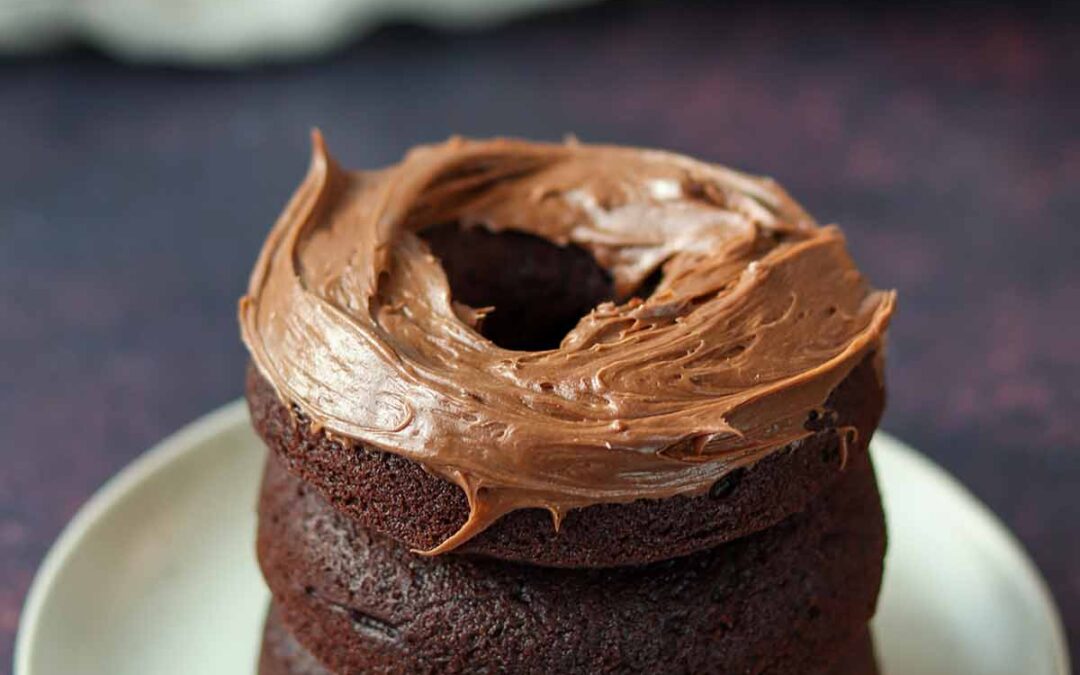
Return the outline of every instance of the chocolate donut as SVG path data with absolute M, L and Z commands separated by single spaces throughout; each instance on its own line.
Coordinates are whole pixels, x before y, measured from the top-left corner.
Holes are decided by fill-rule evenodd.
M 262 646 L 260 653 L 258 675 L 333 675 L 318 662 L 296 639 L 283 624 L 276 606 L 272 606 L 265 623 Z M 851 644 L 827 673 L 827 675 L 879 675 L 877 666 L 872 639 L 868 630 Z
M 885 540 L 881 507 L 870 463 L 865 457 L 851 463 L 841 478 L 797 514 L 762 532 L 692 555 L 642 566 L 601 569 L 555 569 L 466 556 L 419 557 L 395 542 L 369 532 L 330 506 L 319 493 L 272 460 L 268 463 L 259 506 L 258 561 L 275 598 L 262 672 L 311 673 L 622 672 L 815 674 L 833 672 L 864 635 L 879 589 Z M 864 647 L 861 672 L 870 672 Z
M 460 140 L 414 150 L 398 165 L 381 171 L 345 172 L 336 165 L 317 136 L 311 171 L 268 237 L 239 310 L 243 337 L 253 359 L 246 389 L 257 431 L 293 472 L 318 489 L 338 509 L 370 530 L 431 555 L 457 550 L 543 565 L 572 567 L 640 564 L 693 553 L 768 527 L 799 510 L 835 480 L 845 464 L 863 453 L 883 408 L 880 349 L 895 295 L 871 289 L 854 266 L 836 227 L 820 227 L 774 183 L 669 153 L 603 146 Z M 510 253 L 499 260 L 481 253 L 491 237 L 509 237 Z M 492 269 L 511 281 L 485 297 Z M 551 347 L 559 322 L 571 329 Z

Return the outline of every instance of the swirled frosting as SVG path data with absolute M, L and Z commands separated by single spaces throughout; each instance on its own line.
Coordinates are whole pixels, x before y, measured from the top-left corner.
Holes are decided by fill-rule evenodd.
M 855 267 L 836 226 L 821 227 L 774 182 L 666 152 L 606 146 L 459 139 L 414 149 L 397 165 L 378 171 L 345 172 L 332 160 L 317 132 L 309 173 L 268 236 L 239 307 L 243 338 L 258 369 L 285 402 L 294 405 L 327 434 L 406 457 L 465 490 L 471 516 L 458 532 L 428 553 L 450 551 L 513 509 L 535 507 L 550 510 L 556 529 L 567 510 L 598 504 L 703 493 L 722 476 L 809 434 L 803 423 L 858 362 L 879 349 L 895 300 L 894 293 L 873 290 Z M 597 306 L 552 350 L 525 352 L 501 348 L 477 332 L 482 312 L 455 302 L 442 266 L 417 233 L 426 227 L 450 222 L 497 231 L 514 230 L 585 248 L 612 277 L 618 299 Z M 657 267 L 662 279 L 647 298 L 630 296 Z

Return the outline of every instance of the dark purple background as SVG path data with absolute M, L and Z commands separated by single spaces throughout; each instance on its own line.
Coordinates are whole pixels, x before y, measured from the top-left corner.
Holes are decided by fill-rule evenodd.
M 306 65 L 230 74 L 133 69 L 82 53 L 33 62 L 0 63 L 0 663 L 6 664 L 24 595 L 36 565 L 65 522 L 101 483 L 163 435 L 240 394 L 244 356 L 233 312 L 262 237 L 306 167 L 309 127 L 319 124 L 345 165 L 365 167 L 392 162 L 411 144 L 462 135 L 510 134 L 555 140 L 570 131 L 587 140 L 662 146 L 775 176 L 818 217 L 844 225 L 856 257 L 878 286 L 899 288 L 900 305 L 890 342 L 891 405 L 884 426 L 948 467 L 1013 528 L 1049 579 L 1076 646 L 1080 623 L 1080 234 L 1080 31 L 1073 16 L 1038 16 L 1002 8 L 915 14 L 893 9 L 843 11 L 622 4 L 544 18 L 477 35 L 445 36 L 404 28 L 383 31 L 341 55 Z

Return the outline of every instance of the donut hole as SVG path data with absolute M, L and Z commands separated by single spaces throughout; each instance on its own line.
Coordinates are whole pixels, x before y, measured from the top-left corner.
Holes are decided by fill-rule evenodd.
M 475 308 L 492 306 L 496 308 L 480 324 L 480 333 L 502 348 L 523 351 L 537 351 L 556 348 L 582 317 L 599 304 L 614 298 L 612 279 L 587 251 L 574 245 L 558 246 L 540 237 L 513 231 L 494 233 L 479 227 L 465 228 L 453 223 L 425 228 L 420 235 L 440 260 L 449 280 L 453 299 Z

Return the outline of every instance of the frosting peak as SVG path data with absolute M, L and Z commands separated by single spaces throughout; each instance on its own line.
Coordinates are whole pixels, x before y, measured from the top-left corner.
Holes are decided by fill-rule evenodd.
M 431 554 L 454 548 L 512 509 L 535 507 L 549 509 L 557 525 L 566 511 L 594 504 L 703 493 L 723 475 L 809 434 L 803 423 L 856 364 L 879 347 L 896 299 L 892 292 L 873 291 L 854 266 L 837 227 L 820 227 L 774 182 L 665 152 L 605 146 L 455 139 L 413 150 L 396 166 L 371 172 L 345 172 L 331 159 L 316 132 L 310 171 L 268 236 L 239 309 L 243 338 L 257 367 L 284 400 L 297 406 L 331 435 L 405 456 L 464 489 L 470 503 L 469 522 Z M 455 303 L 443 268 L 417 233 L 428 227 L 452 222 L 495 231 L 516 230 L 587 250 L 612 277 L 617 297 L 586 314 L 556 349 L 528 352 L 501 349 L 474 329 L 485 310 Z M 629 297 L 659 267 L 661 281 L 647 298 Z

